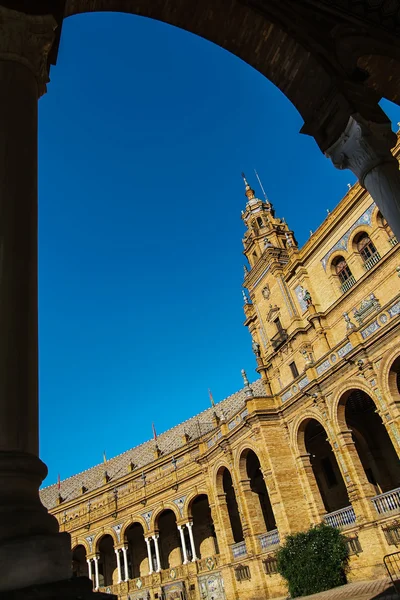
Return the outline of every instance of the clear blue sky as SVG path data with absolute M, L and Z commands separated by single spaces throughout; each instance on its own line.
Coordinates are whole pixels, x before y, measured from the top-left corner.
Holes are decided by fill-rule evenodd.
M 39 295 L 41 456 L 50 469 L 45 485 L 85 469 L 101 461 L 104 448 L 110 458 L 150 438 L 152 420 L 160 433 L 209 406 L 207 387 L 218 401 L 242 387 L 240 370 L 245 367 L 251 380 L 257 377 L 248 331 L 243 327 L 242 291 L 243 271 L 241 210 L 246 202 L 240 173 L 244 170 L 259 195 L 252 169 L 256 168 L 279 217 L 285 217 L 302 244 L 347 191 L 346 183 L 355 181 L 351 173 L 336 171 L 311 139 L 298 133 L 303 122 L 292 105 L 269 81 L 240 60 L 203 39 L 161 23 L 129 15 L 91 14 L 68 19 L 64 25 L 58 63 L 52 70 L 48 93 L 40 102 L 39 173 Z M 383 105 L 394 122 L 400 120 L 399 107 Z

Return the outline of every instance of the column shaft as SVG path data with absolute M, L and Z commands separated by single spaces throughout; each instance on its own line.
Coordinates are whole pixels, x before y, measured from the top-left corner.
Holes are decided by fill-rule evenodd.
M 121 567 L 120 556 L 120 551 L 119 549 L 115 549 L 115 551 L 117 562 L 118 579 L 118 583 L 121 583 L 122 579 Z
M 98 567 L 99 557 L 94 557 L 95 569 L 95 589 L 97 590 L 99 587 L 99 569 Z
M 149 574 L 150 576 L 153 572 L 153 566 L 151 548 L 151 538 L 145 538 L 146 546 L 147 544 L 147 549 L 149 565 Z
M 159 572 L 161 571 L 161 564 L 159 550 L 158 542 L 159 536 L 157 535 L 153 535 L 152 538 L 154 541 L 156 557 L 157 566 L 156 571 Z
M 185 525 L 187 525 L 189 536 L 191 546 L 192 556 L 192 562 L 195 562 L 198 558 L 196 555 L 195 545 L 194 541 L 193 530 L 193 523 L 191 522 L 189 522 Z
M 128 567 L 128 563 L 127 556 L 128 548 L 124 546 L 125 547 L 122 547 L 123 556 L 124 566 L 124 581 L 128 581 L 129 579 Z
M 183 526 L 178 525 L 178 530 L 179 530 L 182 548 L 183 556 L 183 564 L 187 564 L 188 562 L 187 551 L 186 547 L 186 543 L 184 535 Z
M 88 576 L 92 581 L 92 559 L 87 559 L 88 569 Z
M 47 56 L 53 42 L 56 23 L 51 16 L 30 16 L 0 6 L 0 280 L 0 562 L 3 571 L 0 580 L 0 592 L 66 579 L 71 576 L 70 537 L 67 533 L 58 534 L 58 523 L 41 504 L 38 491 L 41 483 L 47 474 L 47 468 L 38 457 L 38 323 L 37 282 L 37 146 L 38 98 L 45 90 L 47 75 Z

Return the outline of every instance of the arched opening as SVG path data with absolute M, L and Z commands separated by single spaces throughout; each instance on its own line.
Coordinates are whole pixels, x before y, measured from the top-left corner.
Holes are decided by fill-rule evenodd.
M 389 378 L 388 383 L 391 396 L 394 401 L 400 403 L 400 356 L 395 359 L 395 360 L 392 364 L 389 373 Z
M 193 535 L 196 554 L 197 558 L 204 558 L 219 553 L 218 543 L 207 495 L 202 494 L 193 499 L 190 509 L 193 522 Z M 188 552 L 189 554 L 190 545 L 187 544 Z M 190 559 L 192 557 L 190 551 Z
M 250 482 L 250 486 L 253 497 L 253 506 L 248 508 L 252 514 L 253 526 L 257 534 L 266 531 L 271 531 L 276 529 L 276 523 L 270 499 L 263 475 L 261 471 L 261 466 L 258 457 L 252 449 L 244 452 L 245 458 L 246 472 Z
M 117 583 L 118 579 L 117 574 L 117 561 L 114 549 L 114 541 L 111 535 L 107 534 L 100 539 L 98 546 L 99 558 L 99 583 L 100 587 L 112 585 L 113 583 Z
M 400 462 L 386 429 L 376 410 L 375 404 L 370 396 L 362 390 L 354 389 L 345 394 L 341 400 L 339 410 L 344 407 L 344 417 L 348 428 L 352 431 L 354 443 L 368 480 L 377 494 L 388 491 L 400 486 Z
M 128 578 L 131 579 L 139 578 L 148 574 L 150 569 L 149 568 L 146 543 L 144 537 L 144 531 L 143 526 L 139 523 L 134 523 L 128 527 L 125 534 L 125 538 L 128 548 L 127 556 L 128 568 Z
M 159 533 L 159 542 L 160 554 L 161 568 L 166 569 L 178 566 L 182 564 L 182 557 L 181 548 L 175 513 L 171 509 L 166 509 L 158 517 L 157 522 Z
M 82 544 L 78 544 L 73 550 L 72 555 L 72 573 L 73 577 L 80 577 L 84 576 L 88 577 L 88 566 L 86 558 L 86 549 Z
M 364 266 L 367 270 L 369 269 L 380 260 L 380 256 L 374 244 L 366 232 L 361 232 L 354 237 L 354 243 L 363 261 Z
M 222 482 L 223 490 L 225 494 L 231 529 L 234 543 L 238 543 L 244 540 L 242 524 L 241 521 L 235 491 L 233 485 L 231 474 L 227 468 L 224 468 L 222 476 Z
M 332 266 L 334 274 L 336 275 L 339 281 L 342 292 L 345 292 L 349 289 L 356 283 L 353 275 L 347 262 L 343 256 L 337 256 L 332 262 Z
M 306 450 L 310 457 L 310 462 L 315 479 L 326 511 L 330 513 L 349 506 L 350 503 L 346 487 L 341 474 L 337 461 L 327 437 L 327 433 L 321 424 L 316 419 L 310 419 L 307 424 L 304 431 L 304 441 Z

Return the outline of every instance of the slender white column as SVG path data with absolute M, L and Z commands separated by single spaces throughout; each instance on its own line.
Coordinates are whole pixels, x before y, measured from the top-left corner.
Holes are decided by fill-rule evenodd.
M 185 526 L 178 525 L 177 527 L 179 531 L 181 540 L 183 555 L 183 564 L 186 564 L 190 561 L 188 561 L 186 545 L 183 528 Z
M 153 566 L 151 550 L 151 537 L 147 538 L 145 536 L 145 540 L 147 547 L 148 558 L 149 564 L 149 574 L 150 576 L 153 572 Z
M 95 564 L 95 589 L 96 591 L 99 587 L 99 567 L 98 569 L 99 556 L 95 556 L 93 559 Z
M 120 551 L 119 549 L 115 549 L 115 551 L 117 562 L 118 578 L 118 582 L 116 583 L 121 583 L 122 579 L 121 567 L 120 556 Z
M 159 550 L 158 542 L 159 536 L 158 534 L 154 535 L 153 534 L 152 538 L 154 541 L 156 557 L 157 567 L 156 572 L 160 572 L 161 570 L 161 564 Z
M 192 553 L 192 562 L 194 562 L 199 559 L 198 558 L 196 555 L 195 545 L 194 541 L 193 530 L 192 532 L 193 523 L 191 522 L 189 522 L 185 525 L 187 526 L 189 535 Z
M 88 569 L 88 576 L 92 581 L 92 559 L 87 559 Z
M 357 177 L 364 188 L 368 191 L 392 229 L 396 237 L 400 240 L 400 174 L 397 160 L 393 156 L 391 152 L 397 141 L 397 135 L 392 131 L 390 122 L 375 123 L 366 121 L 360 114 L 355 114 L 350 117 L 345 130 L 340 137 L 325 153 L 332 161 L 335 167 L 340 169 L 349 168 Z
M 123 556 L 124 566 L 124 574 L 125 576 L 124 581 L 128 581 L 129 579 L 128 567 L 128 563 L 127 556 L 128 548 L 124 546 L 125 547 L 122 547 Z

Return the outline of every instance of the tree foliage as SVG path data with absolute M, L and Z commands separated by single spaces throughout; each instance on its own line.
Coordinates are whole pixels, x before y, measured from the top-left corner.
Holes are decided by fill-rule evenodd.
M 292 598 L 317 593 L 346 583 L 346 572 L 348 565 L 348 550 L 344 536 L 336 529 L 321 523 L 305 532 L 300 532 L 287 537 L 285 543 L 277 553 L 278 571 L 287 581 L 290 594 Z

